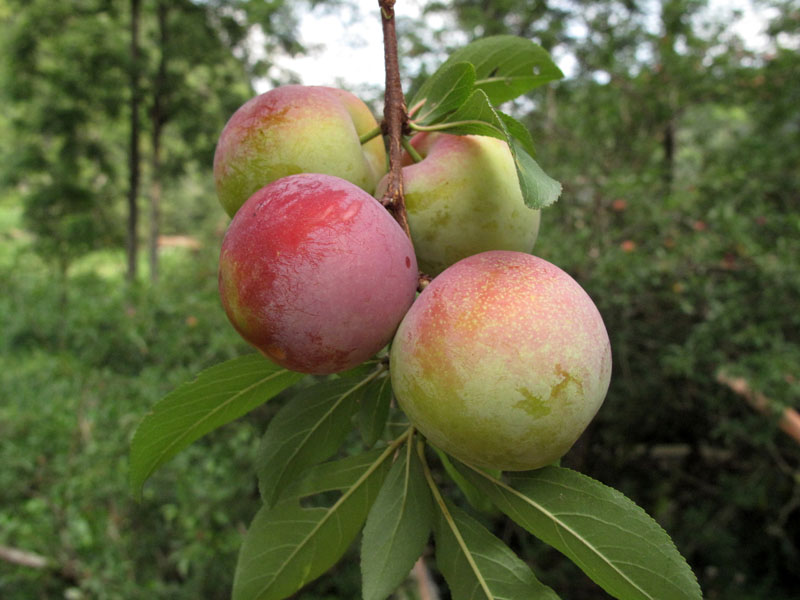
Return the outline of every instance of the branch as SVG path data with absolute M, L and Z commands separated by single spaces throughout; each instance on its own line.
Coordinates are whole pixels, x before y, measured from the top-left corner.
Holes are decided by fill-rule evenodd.
M 438 590 L 435 583 L 432 578 L 422 557 L 420 557 L 415 564 L 413 568 L 413 574 L 417 581 L 420 600 L 439 600 Z
M 11 547 L 0 546 L 0 560 L 21 566 L 39 569 L 47 568 L 51 566 L 51 561 L 46 557 L 30 552 Z
M 385 70 L 386 76 L 383 130 L 388 139 L 390 169 L 388 176 L 386 190 L 380 202 L 390 211 L 409 237 L 410 233 L 405 205 L 402 175 L 403 137 L 408 131 L 408 116 L 400 80 L 394 7 L 395 0 L 378 0 L 381 11 L 384 45 Z
M 745 378 L 739 377 L 732 377 L 721 371 L 716 374 L 717 381 L 725 385 L 735 393 L 743 397 L 752 408 L 761 413 L 767 415 L 777 413 L 776 408 L 766 396 L 753 390 Z M 779 428 L 800 444 L 800 414 L 793 408 L 785 407 L 780 413 Z

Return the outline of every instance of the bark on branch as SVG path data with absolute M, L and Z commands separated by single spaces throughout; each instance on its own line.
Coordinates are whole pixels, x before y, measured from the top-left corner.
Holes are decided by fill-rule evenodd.
M 381 14 L 384 44 L 385 74 L 385 95 L 384 116 L 382 127 L 388 141 L 390 167 L 387 182 L 387 188 L 381 200 L 382 204 L 390 211 L 409 237 L 410 235 L 405 205 L 402 176 L 402 159 L 403 153 L 402 138 L 408 131 L 408 116 L 400 78 L 394 8 L 395 0 L 379 0 Z

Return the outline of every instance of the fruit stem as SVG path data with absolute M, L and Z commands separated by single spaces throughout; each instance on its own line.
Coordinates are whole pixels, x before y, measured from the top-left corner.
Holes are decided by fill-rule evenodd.
M 362 145 L 366 143 L 379 136 L 382 132 L 381 126 L 378 126 L 373 129 L 360 136 L 359 140 Z
M 408 132 L 408 116 L 400 78 L 394 8 L 395 0 L 379 0 L 381 14 L 384 44 L 385 76 L 385 97 L 383 131 L 388 139 L 389 159 L 389 170 L 386 190 L 380 202 L 388 209 L 410 238 L 410 233 L 405 205 L 402 176 L 403 135 Z
M 409 155 L 414 163 L 419 163 L 422 159 L 422 157 L 411 144 L 408 138 L 403 137 L 401 141 L 403 147 Z

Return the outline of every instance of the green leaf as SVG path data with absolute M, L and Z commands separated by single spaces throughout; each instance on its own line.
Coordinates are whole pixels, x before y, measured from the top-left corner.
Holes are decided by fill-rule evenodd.
M 220 364 L 201 372 L 195 380 L 183 384 L 159 401 L 145 417 L 135 432 L 130 449 L 130 484 L 133 494 L 138 497 L 147 478 L 158 468 L 194 441 L 209 432 L 245 414 L 300 380 L 304 374 L 292 372 L 278 366 L 257 354 L 237 358 Z
M 486 93 L 481 90 L 475 90 L 469 97 L 458 109 L 448 116 L 444 122 L 436 126 L 435 130 L 445 130 L 448 134 L 469 135 L 485 135 L 508 141 L 508 135 L 503 123 L 491 103 Z
M 485 135 L 504 140 L 508 143 L 513 156 L 521 192 L 526 206 L 532 209 L 540 209 L 550 205 L 557 200 L 561 192 L 561 184 L 547 175 L 529 153 L 534 147 L 527 128 L 515 119 L 498 111 L 492 106 L 488 97 L 482 90 L 476 90 L 459 109 L 447 117 L 446 121 L 435 126 L 435 130 L 443 130 L 450 134 L 469 135 Z
M 472 91 L 476 76 L 474 66 L 467 62 L 450 63 L 439 70 L 425 82 L 413 99 L 410 106 L 414 109 L 419 103 L 423 103 L 413 116 L 414 121 L 424 124 L 431 124 L 435 123 L 449 113 L 462 105 L 468 98 Z
M 472 467 L 459 465 L 461 472 L 477 487 L 490 496 L 498 508 L 531 533 L 565 554 L 610 595 L 623 600 L 695 600 L 703 598 L 696 577 L 665 531 L 639 507 L 619 492 L 575 471 L 559 467 L 546 467 L 536 471 L 510 475 L 508 484 Z
M 379 376 L 368 384 L 360 398 L 360 405 L 358 418 L 362 439 L 366 447 L 370 447 L 375 444 L 382 434 L 385 428 L 391 405 L 392 394 L 391 381 L 387 372 L 383 375 Z
M 447 454 L 437 448 L 432 446 L 435 451 L 447 473 L 460 489 L 471 506 L 480 512 L 488 514 L 493 513 L 497 514 L 497 511 L 492 504 L 490 499 L 478 489 L 458 471 L 450 460 Z
M 522 148 L 533 157 L 535 154 L 535 150 L 532 137 L 525 125 L 516 119 L 496 109 L 496 112 L 502 122 L 505 129 L 509 137 L 517 140 Z
M 547 175 L 533 158 L 525 150 L 516 139 L 511 139 L 510 146 L 514 159 L 521 191 L 526 205 L 533 209 L 539 209 L 547 207 L 557 201 L 563 188 L 560 183 Z
M 355 411 L 359 390 L 376 376 L 377 372 L 362 380 L 342 379 L 324 381 L 303 390 L 289 400 L 272 419 L 263 437 L 259 451 L 257 471 L 262 498 L 267 505 L 273 504 L 288 481 L 302 469 L 329 458 L 340 447 L 351 427 L 350 419 Z
M 324 573 L 338 561 L 359 532 L 388 471 L 393 446 L 361 457 L 353 457 L 312 467 L 286 489 L 287 494 L 274 507 L 264 506 L 257 513 L 243 541 L 234 579 L 232 600 L 279 600 L 290 596 L 307 583 Z M 341 491 L 341 495 L 329 506 L 302 507 L 299 502 L 300 497 L 334 489 Z
M 344 458 L 314 465 L 303 470 L 299 477 L 288 484 L 281 495 L 281 501 L 291 498 L 299 499 L 326 492 L 347 488 L 378 460 L 380 456 L 386 452 L 386 446 Z
M 497 105 L 517 97 L 544 83 L 562 78 L 563 74 L 545 50 L 533 42 L 524 38 L 508 35 L 486 37 L 474 42 L 454 52 L 434 74 L 432 78 L 455 63 L 466 62 L 474 64 L 476 75 L 475 87 L 485 92 L 489 98 L 492 105 Z
M 365 525 L 361 546 L 362 594 L 364 600 L 382 600 L 390 595 L 408 575 L 417 559 L 421 555 L 430 533 L 434 514 L 432 498 L 423 473 L 422 466 L 410 440 L 390 471 L 371 509 Z
M 446 514 L 443 510 L 435 524 L 436 556 L 437 564 L 449 586 L 453 600 L 558 600 L 557 594 L 538 580 L 532 570 L 501 541 L 474 519 L 450 503 L 445 501 Z

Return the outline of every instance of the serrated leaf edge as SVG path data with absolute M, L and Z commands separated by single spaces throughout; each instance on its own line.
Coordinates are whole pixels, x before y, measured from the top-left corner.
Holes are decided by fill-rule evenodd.
M 144 484 L 155 471 L 168 460 L 170 451 L 177 445 L 181 443 L 194 432 L 204 423 L 231 403 L 244 394 L 274 378 L 292 372 L 284 368 L 270 374 L 238 392 L 207 413 L 199 420 L 176 437 L 160 452 L 156 454 L 157 458 L 151 467 L 145 471 L 144 476 L 137 482 L 131 481 L 131 485 L 135 494 L 139 495 Z M 141 427 L 150 418 L 157 414 L 160 404 L 175 395 L 181 392 L 183 388 L 190 387 L 196 383 L 209 371 L 224 364 L 220 363 L 202 371 L 193 379 L 184 383 L 161 399 L 144 417 L 135 432 L 131 442 L 131 448 L 137 445 L 137 441 L 141 435 Z M 156 439 L 147 444 L 141 444 L 139 448 L 146 449 L 156 443 Z M 219 383 L 220 380 L 206 384 L 208 385 Z M 230 376 L 229 380 L 234 379 L 238 376 Z M 258 355 L 251 355 L 252 359 Z
M 555 515 L 534 501 L 504 482 L 493 477 L 468 463 L 462 462 L 464 465 L 494 484 L 517 497 L 551 519 L 559 528 L 559 535 L 561 535 L 561 529 L 571 533 L 576 539 L 580 541 L 615 572 L 631 585 L 632 588 L 638 590 L 643 596 L 652 600 L 657 600 L 629 578 L 625 573 L 616 567 L 614 563 L 610 561 L 596 548 L 583 537 L 576 532 Z M 562 535 L 562 540 L 566 543 Z

